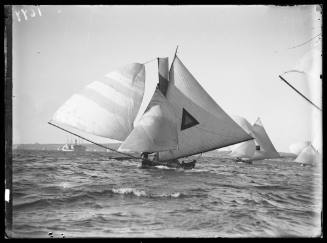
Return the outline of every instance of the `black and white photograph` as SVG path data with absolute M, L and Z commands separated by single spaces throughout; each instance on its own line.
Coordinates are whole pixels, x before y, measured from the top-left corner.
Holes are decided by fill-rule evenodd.
M 322 5 L 312 4 L 285 6 L 269 5 L 88 5 L 5 5 L 5 150 L 5 238 L 268 238 L 292 237 L 323 238 L 322 225 L 322 22 Z

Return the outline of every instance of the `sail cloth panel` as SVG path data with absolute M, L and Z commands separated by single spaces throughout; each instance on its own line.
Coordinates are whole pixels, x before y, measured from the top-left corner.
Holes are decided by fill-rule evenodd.
M 131 133 L 127 138 L 121 145 L 117 151 L 132 152 L 154 152 L 165 151 L 176 148 L 178 142 L 177 131 L 176 115 L 172 106 L 163 94 L 157 89 L 154 94 L 149 105 L 147 110 L 137 124 Z
M 81 92 L 75 94 L 60 107 L 54 115 L 53 120 L 55 122 L 70 126 L 79 130 L 99 136 L 121 141 L 125 140 L 133 128 L 133 123 L 140 106 L 144 93 L 145 69 L 143 64 L 134 63 L 107 74 L 103 80 L 93 82 L 85 87 Z
M 173 104 L 179 125 L 178 134 L 178 149 L 159 153 L 159 160 L 163 161 L 173 159 L 184 157 L 212 150 L 218 148 L 245 141 L 252 139 L 249 135 L 230 118 L 215 102 L 207 93 L 176 56 L 172 65 L 169 76 L 169 83 L 167 93 L 167 99 Z M 183 114 L 183 109 L 195 119 L 197 123 L 186 129 L 181 130 Z

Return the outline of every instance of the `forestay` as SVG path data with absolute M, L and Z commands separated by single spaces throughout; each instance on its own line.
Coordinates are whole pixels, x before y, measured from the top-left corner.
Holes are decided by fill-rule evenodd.
M 133 128 L 133 122 L 139 110 L 144 93 L 145 69 L 143 64 L 133 63 L 106 75 L 105 78 L 99 81 L 95 81 L 88 85 L 80 92 L 74 95 L 63 104 L 57 111 L 52 119 L 55 123 L 67 125 L 88 133 L 104 137 L 121 141 L 125 140 Z
M 159 160 L 162 161 L 184 157 L 208 151 L 244 141 L 252 139 L 253 138 L 249 135 L 226 114 L 216 103 L 201 86 L 198 82 L 186 68 L 176 55 L 169 73 L 169 82 L 166 97 L 173 106 L 175 111 L 178 128 L 178 145 L 177 149 L 167 151 L 159 153 Z

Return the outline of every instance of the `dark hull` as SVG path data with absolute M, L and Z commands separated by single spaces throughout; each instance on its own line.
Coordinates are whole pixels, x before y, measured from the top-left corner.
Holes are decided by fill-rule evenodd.
M 150 168 L 156 166 L 165 166 L 171 168 L 176 168 L 189 169 L 193 169 L 195 166 L 196 161 L 194 160 L 191 162 L 186 162 L 188 163 L 183 162 L 181 163 L 177 161 L 179 160 L 171 161 L 157 161 L 145 160 L 146 159 L 142 160 L 142 168 Z

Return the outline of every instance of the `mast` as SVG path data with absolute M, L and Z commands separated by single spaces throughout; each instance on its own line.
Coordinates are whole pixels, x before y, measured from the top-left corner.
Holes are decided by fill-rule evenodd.
M 178 45 L 177 45 L 174 56 L 172 61 L 171 66 L 169 70 L 169 72 L 170 72 L 174 62 L 175 58 L 177 57 Z
M 283 81 L 288 85 L 295 91 L 300 95 L 307 101 L 316 108 L 321 111 L 322 111 L 321 108 L 320 108 L 305 96 L 294 87 L 288 82 L 280 75 L 279 74 L 279 78 Z

